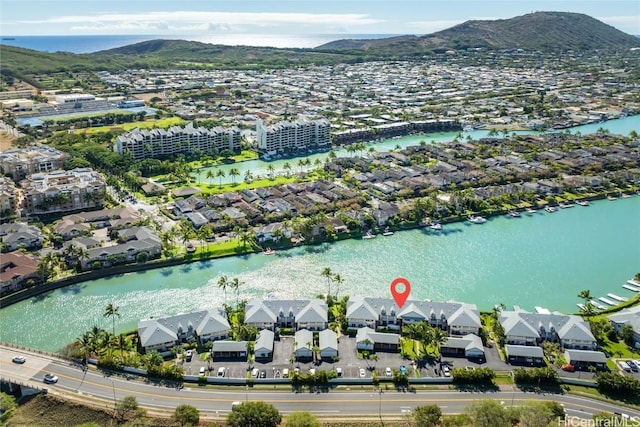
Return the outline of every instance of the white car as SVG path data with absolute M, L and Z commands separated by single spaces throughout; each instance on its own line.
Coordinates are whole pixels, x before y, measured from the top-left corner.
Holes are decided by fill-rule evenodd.
M 26 362 L 26 358 L 24 356 L 16 355 L 18 356 L 13 356 L 12 361 L 13 363 L 22 364 Z
M 200 377 L 204 377 L 205 375 L 205 371 L 206 371 L 205 367 L 201 367 L 199 370 L 199 375 Z
M 364 368 L 360 368 L 359 371 L 359 377 L 361 378 L 365 378 L 366 376 L 366 372 Z
M 390 367 L 386 367 L 385 372 L 385 374 L 387 377 L 392 376 L 392 371 Z
M 251 377 L 253 378 L 257 378 L 259 373 L 259 369 L 258 368 L 254 368 L 251 373 Z
M 444 366 L 443 368 L 443 372 L 445 377 L 449 377 L 451 376 L 449 367 L 448 366 Z
M 47 384 L 54 384 L 58 382 L 58 377 L 55 375 L 48 373 L 46 374 L 45 374 L 43 378 L 43 382 Z
M 218 371 L 217 372 L 217 376 L 220 377 L 225 377 L 226 373 L 226 368 L 224 367 L 219 367 Z
M 186 361 L 191 361 L 193 355 L 193 351 L 191 349 L 186 351 Z
M 335 369 L 337 377 L 341 377 L 342 375 L 342 368 L 340 367 L 338 367 Z

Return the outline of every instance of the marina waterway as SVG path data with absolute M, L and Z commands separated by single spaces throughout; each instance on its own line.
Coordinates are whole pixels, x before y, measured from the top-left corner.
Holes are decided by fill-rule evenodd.
M 565 312 L 577 312 L 578 292 L 588 288 L 596 298 L 611 293 L 624 297 L 631 297 L 633 292 L 622 288 L 622 284 L 640 270 L 640 196 L 612 200 L 593 201 L 589 207 L 577 206 L 552 213 L 540 211 L 517 218 L 504 216 L 491 218 L 482 226 L 465 222 L 444 225 L 442 231 L 415 229 L 365 240 L 348 240 L 327 244 L 300 247 L 270 255 L 259 254 L 227 258 L 100 279 L 61 289 L 0 310 L 0 340 L 46 350 L 56 350 L 72 341 L 94 325 L 110 330 L 111 320 L 103 316 L 105 305 L 112 303 L 119 307 L 121 317 L 116 319 L 116 332 L 135 329 L 139 319 L 212 308 L 224 304 L 225 296 L 216 283 L 221 276 L 238 277 L 244 283 L 239 290 L 239 299 L 258 297 L 307 298 L 327 292 L 327 282 L 319 273 L 327 266 L 345 279 L 339 290 L 332 286 L 332 293 L 354 296 L 389 296 L 389 284 L 396 277 L 403 276 L 413 284 L 411 298 L 464 301 L 477 304 L 480 309 L 488 310 L 498 303 L 534 310 L 535 305 Z M 227 300 L 235 303 L 236 296 L 233 290 L 227 290 Z

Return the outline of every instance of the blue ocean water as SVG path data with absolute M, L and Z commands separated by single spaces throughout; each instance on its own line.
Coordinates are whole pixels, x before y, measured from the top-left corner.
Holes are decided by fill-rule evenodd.
M 161 39 L 179 39 L 197 41 L 205 43 L 218 44 L 233 46 L 239 45 L 284 48 L 313 48 L 332 41 L 343 39 L 375 39 L 395 36 L 398 34 L 301 34 L 293 35 L 271 34 L 206 34 L 204 35 L 94 35 L 88 36 L 84 35 L 66 36 L 18 36 L 4 35 L 0 40 L 1 44 L 48 52 L 54 52 L 59 51 L 75 53 L 88 53 L 111 49 L 150 40 Z

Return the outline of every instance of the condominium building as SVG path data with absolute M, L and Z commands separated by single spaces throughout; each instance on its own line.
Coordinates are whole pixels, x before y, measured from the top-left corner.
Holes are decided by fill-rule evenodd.
M 267 125 L 262 121 L 258 121 L 256 130 L 257 132 L 257 142 L 260 153 L 267 156 L 305 151 L 310 149 L 327 148 L 331 146 L 330 125 L 327 119 L 312 120 L 305 118 L 301 118 L 294 122 L 282 121 L 272 125 Z
M 20 183 L 23 191 L 23 197 L 21 204 L 24 214 L 41 214 L 64 213 L 79 210 L 86 210 L 102 206 L 104 201 L 106 186 L 105 181 L 101 175 L 89 168 L 79 168 L 67 171 L 58 170 L 47 173 L 39 173 L 30 175 Z
M 4 175 L 11 176 L 15 182 L 18 182 L 28 175 L 40 172 L 47 172 L 62 168 L 65 161 L 71 156 L 68 154 L 48 146 L 42 145 L 34 145 L 26 148 L 12 148 L 0 153 L 0 167 Z
M 4 177 L 0 177 L 0 218 L 5 219 L 13 215 L 16 215 L 19 201 L 18 192 L 15 183 L 9 179 Z
M 148 158 L 153 158 L 180 153 L 206 153 L 228 149 L 234 151 L 241 150 L 241 136 L 240 129 L 236 127 L 231 128 L 213 127 L 215 128 L 195 127 L 191 121 L 184 127 L 174 126 L 168 129 L 156 129 L 142 130 L 137 128 L 130 132 L 118 136 L 113 145 L 113 150 L 121 154 L 128 152 L 137 160 Z

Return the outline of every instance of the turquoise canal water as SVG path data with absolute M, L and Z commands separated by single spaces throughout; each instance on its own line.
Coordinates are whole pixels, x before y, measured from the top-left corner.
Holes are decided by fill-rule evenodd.
M 622 284 L 640 270 L 640 196 L 612 201 L 605 200 L 552 213 L 523 214 L 522 218 L 496 217 L 481 225 L 467 223 L 447 224 L 440 233 L 429 229 L 411 230 L 367 240 L 350 240 L 277 252 L 273 255 L 259 254 L 228 258 L 101 279 L 62 289 L 0 310 L 0 339 L 46 350 L 55 350 L 70 342 L 94 325 L 111 329 L 111 320 L 102 316 L 106 304 L 113 303 L 119 307 L 122 317 L 116 320 L 116 331 L 135 329 L 139 319 L 215 307 L 224 303 L 224 295 L 217 285 L 219 276 L 237 277 L 244 283 L 239 292 L 240 299 L 255 297 L 308 298 L 327 291 L 326 281 L 320 274 L 325 266 L 342 275 L 344 282 L 338 292 L 355 296 L 389 296 L 389 286 L 394 277 L 403 276 L 412 283 L 411 298 L 472 302 L 485 311 L 500 303 L 532 310 L 536 306 L 567 312 L 576 312 L 579 290 L 589 289 L 596 298 L 611 293 L 629 298 L 633 293 L 622 288 Z M 227 291 L 227 298 L 230 302 L 236 299 L 234 291 Z
M 579 290 L 589 289 L 596 298 L 611 293 L 626 297 L 632 296 L 621 285 L 640 270 L 640 197 L 596 202 L 588 207 L 576 207 L 549 214 L 542 211 L 519 218 L 497 217 L 482 225 L 463 223 L 446 225 L 443 231 L 417 230 L 398 232 L 391 236 L 365 240 L 351 240 L 317 246 L 302 247 L 268 256 L 261 254 L 228 258 L 95 280 L 58 290 L 0 310 L 0 340 L 55 352 L 95 325 L 110 329 L 112 320 L 103 317 L 104 308 L 111 302 L 119 307 L 121 315 L 116 321 L 116 331 L 136 329 L 138 319 L 221 306 L 225 296 L 216 284 L 220 276 L 237 277 L 245 283 L 240 289 L 239 298 L 265 297 L 269 295 L 284 298 L 306 298 L 327 292 L 326 281 L 319 273 L 327 266 L 346 279 L 338 292 L 355 296 L 389 296 L 389 284 L 398 276 L 406 277 L 412 284 L 411 298 L 464 301 L 477 304 L 480 309 L 490 309 L 498 303 L 530 309 L 541 306 L 565 312 L 576 312 Z M 595 133 L 601 126 L 616 134 L 628 135 L 631 130 L 640 131 L 640 118 L 636 116 L 573 128 L 571 132 Z M 418 144 L 421 140 L 442 142 L 451 141 L 458 133 L 445 133 L 412 136 L 371 144 L 378 151 Z M 253 161 L 236 164 L 242 171 L 249 169 L 255 174 L 266 173 L 267 162 Z M 488 131 L 473 131 L 462 135 L 477 138 L 486 136 Z M 271 162 L 278 171 L 286 161 Z M 228 302 L 236 299 L 233 291 L 227 291 Z M 289 159 L 293 168 L 297 169 L 297 159 Z M 327 153 L 311 156 L 324 160 Z

